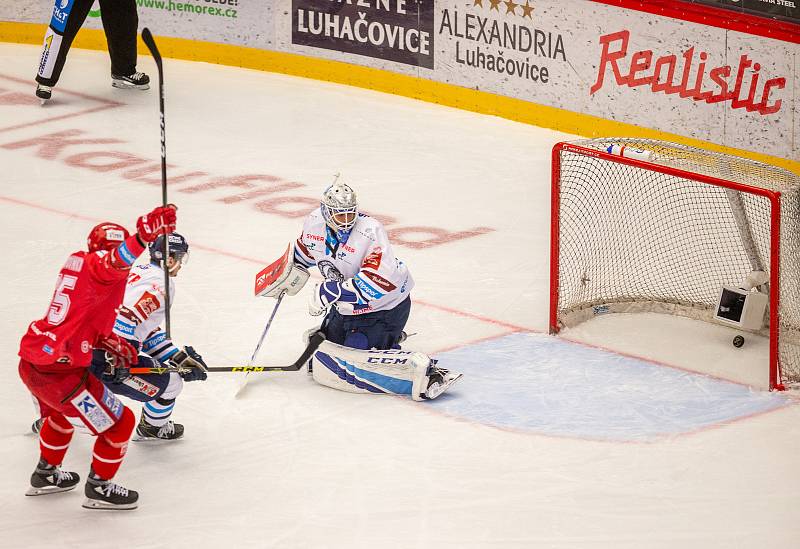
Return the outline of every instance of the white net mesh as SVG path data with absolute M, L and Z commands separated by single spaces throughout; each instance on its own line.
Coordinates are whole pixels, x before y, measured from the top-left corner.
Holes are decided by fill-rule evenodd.
M 559 197 L 558 325 L 568 327 L 602 312 L 658 311 L 710 320 L 722 285 L 739 285 L 752 270 L 764 270 L 771 275 L 772 205 L 768 197 L 658 171 L 660 165 L 780 193 L 779 284 L 779 326 L 768 326 L 762 333 L 778 338 L 780 366 L 787 381 L 800 381 L 800 178 L 786 170 L 749 160 L 672 143 L 640 139 L 610 138 L 578 141 L 571 144 L 604 152 L 614 144 L 649 151 L 649 169 L 631 166 L 568 149 L 560 152 Z

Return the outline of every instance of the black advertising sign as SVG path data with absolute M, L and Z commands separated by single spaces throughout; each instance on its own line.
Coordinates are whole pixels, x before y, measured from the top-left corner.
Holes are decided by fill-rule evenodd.
M 432 69 L 434 64 L 434 25 L 433 0 L 292 0 L 292 43 L 296 44 L 361 55 Z
M 754 14 L 777 18 L 793 22 L 800 23 L 800 0 L 694 0 L 702 3 L 707 4 L 744 13 Z

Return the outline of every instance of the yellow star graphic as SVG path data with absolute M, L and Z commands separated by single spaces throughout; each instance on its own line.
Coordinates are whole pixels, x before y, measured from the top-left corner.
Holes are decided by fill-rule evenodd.
M 482 0 L 474 0 L 474 2 L 473 6 L 478 6 L 483 7 Z
M 494 9 L 495 10 L 499 11 L 498 4 L 502 1 L 500 0 L 489 0 L 491 5 L 490 6 L 490 10 Z
M 532 19 L 531 13 L 532 13 L 534 9 L 533 6 L 530 6 L 528 0 L 526 0 L 525 5 L 521 6 L 523 11 L 522 15 L 520 16 L 524 17 L 528 16 L 527 17 Z
M 508 0 L 503 2 L 506 6 L 507 10 L 506 9 L 506 14 L 510 13 L 512 14 L 516 14 L 514 9 L 520 5 L 515 3 L 514 4 L 513 0 Z

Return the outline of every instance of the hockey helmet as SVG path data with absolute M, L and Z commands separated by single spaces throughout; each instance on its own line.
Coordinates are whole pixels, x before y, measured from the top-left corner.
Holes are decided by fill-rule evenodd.
M 357 199 L 356 192 L 348 185 L 338 181 L 338 175 L 336 181 L 324 191 L 321 203 L 321 211 L 327 225 L 336 232 L 337 236 L 341 242 L 345 242 L 356 222 L 358 216 Z
M 117 247 L 129 237 L 129 233 L 126 228 L 116 223 L 108 222 L 104 222 L 95 226 L 90 232 L 87 238 L 87 243 L 89 252 L 94 252 L 100 250 L 111 250 Z
M 188 262 L 189 245 L 185 238 L 179 234 L 174 232 L 167 235 L 168 252 L 170 257 L 183 264 Z M 150 243 L 148 247 L 151 263 L 159 264 L 163 258 L 164 235 L 159 235 L 154 241 Z

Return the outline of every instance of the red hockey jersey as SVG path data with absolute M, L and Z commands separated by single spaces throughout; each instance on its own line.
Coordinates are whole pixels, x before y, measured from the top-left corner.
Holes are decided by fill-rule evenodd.
M 57 369 L 71 369 L 88 366 L 91 361 L 91 353 L 98 336 L 109 334 L 113 327 L 117 309 L 123 300 L 130 264 L 114 260 L 115 250 L 94 252 L 78 251 L 70 256 L 59 273 L 55 290 L 48 310 L 44 318 L 32 322 L 20 343 L 19 356 L 32 364 L 41 366 L 52 365 Z M 131 264 L 138 254 L 134 253 L 130 259 Z

